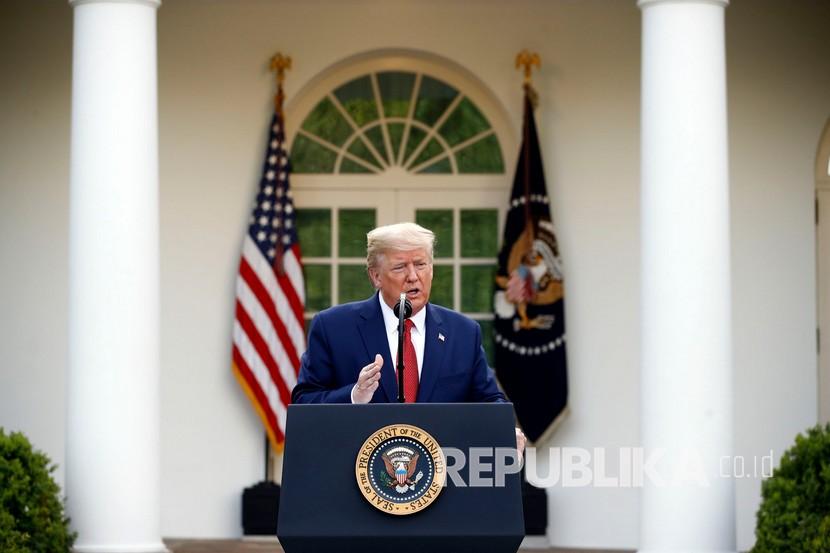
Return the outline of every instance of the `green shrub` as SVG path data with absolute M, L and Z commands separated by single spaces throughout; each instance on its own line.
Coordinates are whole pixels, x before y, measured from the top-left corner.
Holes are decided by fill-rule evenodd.
M 823 428 L 819 425 L 808 430 L 807 435 L 798 434 L 794 446 L 784 453 L 779 467 L 769 479 L 762 483 L 762 502 L 757 514 L 756 543 L 751 553 L 830 553 L 830 423 Z
M 69 519 L 64 516 L 63 505 L 59 497 L 60 489 L 51 476 L 55 469 L 46 455 L 33 449 L 26 437 L 20 433 L 7 434 L 0 427 L 0 550 L 4 553 L 54 553 L 69 552 L 77 536 L 68 529 Z

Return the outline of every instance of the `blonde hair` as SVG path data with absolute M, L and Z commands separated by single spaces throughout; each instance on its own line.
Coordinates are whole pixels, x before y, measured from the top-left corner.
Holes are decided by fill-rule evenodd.
M 424 249 L 428 256 L 430 263 L 432 262 L 435 236 L 432 231 L 414 223 L 405 222 L 378 227 L 367 233 L 367 268 L 375 268 L 380 261 L 384 253 L 391 250 L 404 251 L 412 251 L 418 249 Z

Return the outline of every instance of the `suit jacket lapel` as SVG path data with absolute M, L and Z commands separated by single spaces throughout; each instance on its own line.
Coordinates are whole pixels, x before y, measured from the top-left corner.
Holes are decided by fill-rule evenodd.
M 417 402 L 429 402 L 439 374 L 444 355 L 445 347 L 444 341 L 440 340 L 439 336 L 446 332 L 443 325 L 443 321 L 438 310 L 428 303 L 425 326 L 425 335 L 424 356 L 417 398 Z
M 380 353 L 384 361 L 381 373 L 380 391 L 386 396 L 385 402 L 391 402 L 397 400 L 397 382 L 394 371 L 394 364 L 391 357 L 384 322 L 377 294 L 365 302 L 360 311 L 361 319 L 359 328 L 368 356 L 367 364 L 374 360 L 375 354 Z

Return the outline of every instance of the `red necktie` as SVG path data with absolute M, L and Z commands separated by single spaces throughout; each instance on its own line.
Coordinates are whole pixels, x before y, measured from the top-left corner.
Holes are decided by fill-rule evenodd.
M 411 337 L 411 331 L 414 324 L 411 319 L 406 319 L 405 326 L 403 343 L 404 359 L 404 397 L 406 403 L 413 403 L 416 401 L 419 381 L 417 358 L 414 346 Z

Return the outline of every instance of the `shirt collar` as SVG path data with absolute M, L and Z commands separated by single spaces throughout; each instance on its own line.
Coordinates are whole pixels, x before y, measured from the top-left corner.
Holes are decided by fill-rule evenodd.
M 395 316 L 393 309 L 384 302 L 380 293 L 376 294 L 380 304 L 386 330 L 388 334 L 392 333 L 397 331 L 398 321 L 398 317 Z M 410 318 L 413 322 L 415 328 L 423 337 L 425 334 L 425 327 L 426 305 L 421 310 Z

